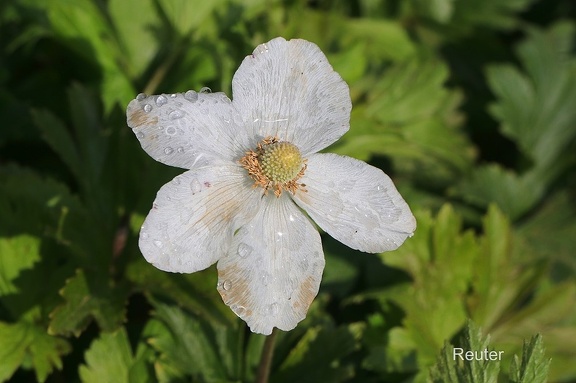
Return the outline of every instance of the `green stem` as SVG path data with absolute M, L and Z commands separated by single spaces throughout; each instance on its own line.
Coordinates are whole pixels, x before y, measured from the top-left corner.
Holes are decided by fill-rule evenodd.
M 257 383 L 266 383 L 268 382 L 271 366 L 274 351 L 274 347 L 277 330 L 275 327 L 272 332 L 266 339 L 263 348 L 262 352 L 256 380 Z

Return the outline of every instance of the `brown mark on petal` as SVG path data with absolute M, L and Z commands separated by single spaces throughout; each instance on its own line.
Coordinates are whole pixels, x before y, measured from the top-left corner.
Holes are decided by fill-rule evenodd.
M 253 304 L 248 281 L 245 272 L 235 264 L 230 264 L 225 267 L 218 269 L 218 273 L 219 285 L 218 290 L 225 304 L 231 307 L 234 305 L 239 307 L 243 307 L 245 311 L 241 315 L 242 318 L 247 318 L 252 316 L 253 312 Z M 224 283 L 229 283 L 230 288 L 224 289 Z
M 142 108 L 136 108 L 133 112 L 129 114 L 129 126 L 133 128 L 138 127 L 142 125 L 158 125 L 158 118 L 159 117 L 155 116 L 151 118 L 150 114 L 145 112 Z
M 318 287 L 316 281 L 312 276 L 308 276 L 302 283 L 298 292 L 297 293 L 292 305 L 294 309 L 298 311 L 302 311 L 306 312 L 317 294 Z

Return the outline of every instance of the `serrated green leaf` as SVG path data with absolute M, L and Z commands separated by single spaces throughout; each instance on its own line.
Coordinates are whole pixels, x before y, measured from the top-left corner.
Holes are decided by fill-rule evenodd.
M 364 159 L 376 154 L 390 156 L 396 169 L 403 174 L 412 174 L 419 179 L 424 179 L 429 183 L 446 186 L 470 167 L 473 154 L 472 147 L 458 127 L 461 119 L 457 110 L 461 97 L 459 92 L 449 90 L 443 85 L 447 80 L 448 68 L 439 61 L 413 58 L 405 62 L 398 63 L 386 71 L 385 75 L 377 79 L 365 78 L 363 83 L 358 85 L 366 94 L 366 103 L 357 105 L 352 114 L 351 123 L 352 129 L 328 151 Z
M 547 383 L 548 371 L 551 360 L 545 357 L 545 351 L 543 345 L 542 336 L 538 334 L 532 338 L 529 342 L 524 342 L 521 359 L 516 355 L 515 355 L 510 367 L 510 381 L 513 383 Z
M 456 194 L 460 195 L 467 201 L 478 206 L 485 207 L 491 203 L 496 203 L 498 207 L 513 219 L 517 219 L 534 206 L 544 194 L 546 185 L 541 178 L 534 173 L 527 173 L 520 175 L 505 169 L 498 165 L 491 164 L 475 168 L 470 177 L 457 186 Z
M 472 360 L 456 355 L 459 354 L 464 354 L 468 351 L 484 353 L 486 351 L 493 351 L 490 347 L 490 336 L 484 338 L 481 331 L 472 321 L 468 321 L 459 343 L 459 350 L 455 353 L 455 347 L 447 343 L 442 350 L 437 362 L 430 370 L 430 377 L 432 382 L 437 383 L 497 383 L 500 366 L 500 361 L 487 358 L 471 358 Z
M 63 339 L 46 334 L 45 330 L 33 324 L 22 322 L 11 324 L 0 322 L 0 361 L 0 381 L 8 380 L 26 358 L 30 358 L 32 367 L 34 368 L 36 377 L 39 382 L 44 382 L 48 376 L 55 368 L 62 369 L 62 362 L 61 357 L 70 351 L 70 345 Z
M 29 235 L 20 235 L 20 236 L 9 238 L 0 238 L 0 297 L 13 293 L 18 292 L 18 288 L 14 285 L 13 280 L 24 270 L 32 268 L 34 264 L 40 260 L 39 247 L 40 249 L 40 239 Z
M 493 66 L 488 68 L 487 73 L 490 85 L 498 98 L 498 102 L 491 107 L 492 114 L 503 122 L 502 132 L 518 143 L 523 151 L 535 161 L 535 166 L 546 168 L 558 158 L 571 139 L 576 136 L 574 125 L 576 118 L 576 110 L 572 107 L 576 102 L 576 85 L 575 58 L 569 54 L 575 29 L 574 25 L 566 23 L 555 24 L 549 31 L 530 30 L 529 38 L 518 46 L 517 53 L 526 71 L 525 74 L 510 66 Z
M 471 317 L 478 323 L 487 328 L 491 328 L 499 320 L 504 316 L 507 311 L 512 310 L 515 304 L 535 283 L 542 276 L 538 269 L 522 267 L 516 263 L 512 256 L 513 252 L 512 248 L 513 244 L 509 219 L 493 205 L 489 209 L 487 216 L 483 220 L 484 234 L 480 241 L 482 256 L 477 259 L 474 266 L 475 272 L 472 286 L 474 293 L 470 300 Z
M 55 309 L 51 314 L 49 333 L 66 335 L 73 334 L 77 336 L 85 329 L 93 318 L 103 331 L 112 331 L 118 328 L 125 319 L 125 302 L 129 291 L 123 286 L 114 286 L 105 273 L 85 273 L 82 269 L 78 269 L 75 275 L 69 279 L 60 294 L 66 301 Z
M 466 293 L 472 273 L 472 266 L 479 254 L 476 240 L 471 232 L 462 233 L 461 220 L 450 206 L 444 206 L 435 219 L 426 213 L 416 211 L 415 215 L 418 223 L 418 229 L 413 237 L 395 252 L 382 254 L 381 258 L 385 264 L 402 269 L 410 274 L 414 282 L 404 288 L 399 287 L 386 290 L 381 296 L 382 301 L 391 300 L 405 311 L 404 327 L 413 344 L 420 365 L 430 365 L 434 360 L 445 339 L 452 337 L 464 324 L 466 317 L 465 305 L 461 297 Z M 385 352 L 392 354 L 396 352 L 390 345 Z M 407 356 L 407 350 L 397 350 Z M 427 315 L 422 315 L 423 310 Z
M 134 360 L 128 337 L 123 327 L 115 332 L 111 333 L 101 333 L 100 337 L 93 342 L 85 354 L 85 364 L 80 365 L 79 370 L 79 374 L 82 382 L 89 383 L 115 382 L 120 383 L 130 383 L 129 372 Z

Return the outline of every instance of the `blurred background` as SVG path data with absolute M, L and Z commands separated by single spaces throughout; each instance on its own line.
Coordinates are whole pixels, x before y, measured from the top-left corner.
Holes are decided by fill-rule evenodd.
M 417 233 L 395 252 L 364 255 L 322 235 L 327 263 L 320 291 L 306 318 L 294 331 L 277 334 L 270 382 L 425 382 L 438 365 L 446 343 L 457 345 L 469 318 L 489 336 L 490 348 L 505 351 L 498 371 L 499 381 L 537 382 L 509 378 L 512 356 L 521 354 L 524 341 L 541 333 L 545 352 L 539 361 L 551 360 L 547 382 L 576 382 L 576 49 L 576 3 L 571 0 L 209 0 L 13 0 L 0 2 L 0 382 L 254 382 L 265 337 L 252 334 L 222 301 L 216 289 L 216 267 L 188 276 L 160 272 L 143 260 L 137 245 L 138 232 L 159 187 L 183 171 L 157 163 L 144 152 L 126 123 L 125 107 L 139 93 L 171 93 L 206 87 L 231 95 L 231 78 L 244 57 L 260 44 L 278 36 L 306 39 L 318 44 L 350 87 L 353 104 L 350 132 L 327 150 L 371 162 L 391 176 L 418 219 Z

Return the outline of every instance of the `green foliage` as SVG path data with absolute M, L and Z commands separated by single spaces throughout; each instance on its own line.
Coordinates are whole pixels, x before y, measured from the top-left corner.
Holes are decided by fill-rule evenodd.
M 483 337 L 481 331 L 473 322 L 469 320 L 460 339 L 457 352 L 454 346 L 448 344 L 444 345 L 436 364 L 430 369 L 430 382 L 490 383 L 497 382 L 500 365 L 499 353 L 490 347 L 490 336 Z M 510 369 L 509 381 L 516 383 L 532 383 L 547 382 L 550 359 L 546 359 L 541 335 L 536 335 L 528 342 L 524 342 L 521 362 L 517 355 L 514 356 Z M 484 352 L 477 356 L 473 354 L 467 355 L 465 353 L 473 350 Z
M 397 251 L 378 255 L 360 254 L 323 235 L 327 264 L 320 292 L 305 320 L 289 333 L 278 332 L 271 365 L 270 382 L 489 381 L 535 382 L 576 380 L 576 262 L 575 149 L 576 139 L 576 64 L 574 47 L 576 9 L 570 0 L 496 0 L 474 1 L 436 0 L 215 0 L 211 1 L 165 0 L 17 0 L 0 3 L 0 257 L 0 381 L 29 382 L 251 382 L 256 380 L 266 337 L 252 334 L 218 296 L 216 268 L 189 275 L 166 274 L 145 262 L 138 248 L 138 232 L 159 187 L 182 171 L 158 164 L 144 153 L 126 124 L 125 107 L 138 93 L 179 92 L 206 86 L 229 93 L 234 70 L 256 45 L 278 36 L 307 39 L 318 44 L 350 87 L 353 106 L 350 132 L 326 150 L 368 161 L 388 172 L 416 215 L 419 228 Z M 451 344 L 478 351 L 487 348 L 505 352 L 501 361 L 454 362 Z M 483 338 L 472 321 L 491 337 Z

